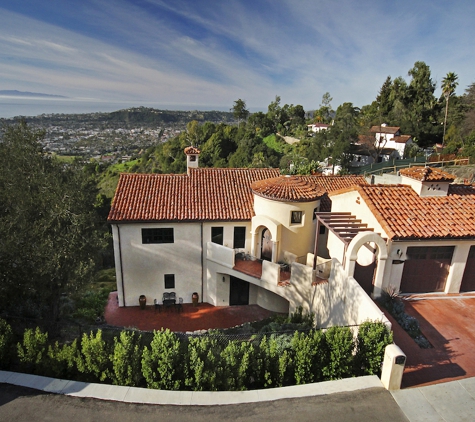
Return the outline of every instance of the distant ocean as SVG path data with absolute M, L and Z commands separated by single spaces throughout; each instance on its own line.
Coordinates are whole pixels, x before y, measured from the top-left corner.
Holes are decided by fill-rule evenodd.
M 230 108 L 202 106 L 168 105 L 146 102 L 112 102 L 57 98 L 25 98 L 0 96 L 0 118 L 10 118 L 19 116 L 30 117 L 45 114 L 59 113 L 66 114 L 77 114 L 99 112 L 110 112 L 133 107 L 150 107 L 163 110 L 195 110 L 206 111 L 210 110 L 229 111 Z

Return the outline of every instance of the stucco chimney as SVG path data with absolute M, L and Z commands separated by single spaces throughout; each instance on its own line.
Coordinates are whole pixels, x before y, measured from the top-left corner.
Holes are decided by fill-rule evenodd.
M 196 148 L 192 146 L 185 148 L 184 152 L 187 156 L 187 173 L 189 176 L 190 172 L 190 168 L 198 168 L 199 157 L 200 151 Z

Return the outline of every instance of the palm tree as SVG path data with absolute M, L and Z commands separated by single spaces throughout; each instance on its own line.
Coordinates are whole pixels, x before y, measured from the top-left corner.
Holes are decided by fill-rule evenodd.
M 458 84 L 457 79 L 458 81 L 458 77 L 454 72 L 449 72 L 442 81 L 441 87 L 443 95 L 446 101 L 445 114 L 444 122 L 443 141 L 443 146 L 445 143 L 445 138 L 447 118 L 448 112 L 449 98 L 454 92 Z

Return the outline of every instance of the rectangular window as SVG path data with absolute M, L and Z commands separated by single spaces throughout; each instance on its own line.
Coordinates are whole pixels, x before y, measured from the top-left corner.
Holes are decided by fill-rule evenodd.
M 212 242 L 218 244 L 223 245 L 223 231 L 224 231 L 223 227 L 212 227 L 211 230 L 211 238 Z
M 291 224 L 300 224 L 302 221 L 302 211 L 292 211 L 291 214 Z
M 175 287 L 175 275 L 173 274 L 166 274 L 165 273 L 164 278 L 165 289 L 174 289 Z
M 322 224 L 321 223 L 319 230 L 319 234 L 323 234 L 321 235 L 325 234 L 325 226 Z
M 241 248 L 245 248 L 246 232 L 246 227 L 234 227 L 234 234 L 233 247 L 234 249 Z
M 174 243 L 174 228 L 154 228 L 152 229 L 142 229 L 142 244 L 153 244 L 170 243 Z

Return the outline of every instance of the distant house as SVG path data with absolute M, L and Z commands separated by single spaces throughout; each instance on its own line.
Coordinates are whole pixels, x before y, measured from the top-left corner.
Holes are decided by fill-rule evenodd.
M 311 124 L 307 125 L 308 129 L 308 131 L 314 132 L 314 133 L 327 130 L 330 126 L 329 124 L 317 123 L 313 123 L 315 124 Z
M 394 159 L 400 159 L 404 158 L 404 153 L 407 146 L 413 143 L 411 135 L 401 135 L 399 127 L 394 127 L 388 126 L 384 123 L 379 126 L 372 126 L 370 130 L 371 135 L 359 135 L 358 140 L 355 146 L 354 154 L 354 160 L 350 165 L 354 167 L 370 164 L 376 162 L 388 161 Z

